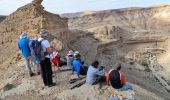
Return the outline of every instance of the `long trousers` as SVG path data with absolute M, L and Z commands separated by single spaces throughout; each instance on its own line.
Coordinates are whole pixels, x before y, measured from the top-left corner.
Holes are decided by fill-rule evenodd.
M 52 68 L 50 60 L 50 58 L 45 58 L 45 60 L 42 60 L 41 63 L 41 73 L 43 80 L 45 86 L 50 85 L 53 83 L 52 78 Z

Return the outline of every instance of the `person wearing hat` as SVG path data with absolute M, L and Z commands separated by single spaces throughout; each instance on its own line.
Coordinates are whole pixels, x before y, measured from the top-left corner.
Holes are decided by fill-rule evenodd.
M 108 72 L 106 77 L 107 83 L 109 86 L 109 82 L 113 88 L 116 89 L 120 89 L 122 91 L 128 90 L 133 88 L 132 87 L 129 83 L 126 83 L 125 79 L 124 74 L 121 70 L 122 67 L 120 63 L 117 63 L 114 67 L 114 69 L 112 69 Z
M 72 68 L 73 74 L 77 74 L 77 77 L 80 78 L 80 75 L 87 75 L 88 66 L 84 66 L 84 62 L 83 64 L 81 60 L 81 55 L 79 54 L 77 54 L 72 62 Z
M 20 39 L 18 41 L 18 47 L 26 61 L 26 66 L 25 64 L 26 68 L 26 72 L 27 70 L 30 77 L 34 75 L 34 74 L 31 68 L 31 63 L 32 59 L 31 55 L 31 51 L 29 47 L 29 43 L 30 41 L 28 37 L 28 34 L 27 33 L 23 33 L 20 35 Z
M 52 54 L 52 50 L 51 50 L 49 41 L 46 39 L 48 39 L 49 31 L 46 29 L 41 29 L 40 32 L 40 38 L 37 40 L 42 42 L 41 43 L 44 54 L 46 54 L 45 57 L 45 59 L 41 59 L 41 64 L 40 62 L 41 68 L 41 73 L 43 80 L 45 86 L 49 86 L 50 87 L 55 85 L 57 84 L 53 83 L 52 76 L 52 67 L 50 59 L 50 57 L 51 59 L 50 54 Z
M 92 62 L 91 66 L 89 66 L 87 73 L 86 79 L 86 83 L 92 85 L 94 85 L 98 83 L 102 83 L 106 81 L 105 71 L 104 73 L 102 72 L 104 68 L 101 69 L 99 66 L 99 62 L 97 61 L 93 61 L 95 62 Z
M 80 54 L 79 51 L 75 51 L 74 53 L 74 57 L 76 57 L 76 55 Z
M 51 60 L 52 62 L 54 66 L 53 66 L 55 71 L 55 69 L 59 70 L 60 64 L 60 57 L 58 53 L 59 53 L 56 49 L 55 52 L 54 50 L 52 54 L 51 57 L 52 55 Z
M 73 58 L 74 53 L 71 49 L 66 56 L 67 64 L 68 67 L 72 69 L 72 62 L 74 58 L 74 56 Z M 73 74 L 73 71 L 72 72 Z

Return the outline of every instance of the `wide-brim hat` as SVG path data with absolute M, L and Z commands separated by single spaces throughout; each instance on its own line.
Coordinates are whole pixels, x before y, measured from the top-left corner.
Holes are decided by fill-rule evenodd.
M 40 32 L 40 36 L 47 36 L 49 33 L 50 32 L 46 29 L 41 29 Z
M 75 53 L 71 50 L 70 50 L 67 55 L 69 56 L 74 54 Z
M 79 51 L 75 51 L 74 54 L 75 57 L 77 55 L 80 54 Z
M 20 36 L 20 38 L 28 38 L 28 34 L 26 33 L 22 33 Z

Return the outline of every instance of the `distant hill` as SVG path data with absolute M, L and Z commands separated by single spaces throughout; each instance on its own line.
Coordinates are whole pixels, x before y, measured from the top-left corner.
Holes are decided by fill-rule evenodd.
M 145 33 L 149 31 L 150 33 L 160 33 L 160 31 L 164 31 L 161 33 L 164 33 L 169 32 L 170 26 L 169 28 L 170 22 L 170 15 L 169 13 L 170 9 L 170 5 L 160 5 L 158 6 L 154 6 L 145 8 L 135 7 L 119 9 L 107 10 L 91 12 L 85 13 L 87 12 L 81 12 L 70 14 L 63 14 L 68 17 L 69 17 L 69 26 L 71 29 L 75 29 L 92 30 L 96 32 L 95 30 L 100 31 L 98 30 L 102 28 L 102 26 L 105 30 L 105 26 L 110 29 L 110 27 L 116 27 L 117 30 L 118 27 L 118 30 L 125 30 L 137 33 Z M 116 30 L 113 28 L 113 29 L 107 31 L 112 31 L 113 34 Z M 151 30 L 154 32 L 150 32 Z
M 83 12 L 79 12 L 73 13 L 68 13 L 62 14 L 62 16 L 70 18 L 79 17 L 86 16 L 84 15 L 89 15 L 97 12 L 95 11 L 87 11 Z

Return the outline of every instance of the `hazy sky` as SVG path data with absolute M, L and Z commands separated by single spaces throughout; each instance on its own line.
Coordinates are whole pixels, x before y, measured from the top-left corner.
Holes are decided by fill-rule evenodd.
M 46 10 L 47 10 L 54 13 L 64 13 L 77 12 L 82 11 L 97 10 L 114 9 L 118 8 L 133 7 L 147 7 L 152 5 L 165 4 L 170 4 L 170 0 L 44 0 L 43 3 L 44 6 Z M 33 0 L 0 0 L 0 15 L 7 15 L 13 12 L 18 8 L 26 4 L 31 2 Z

